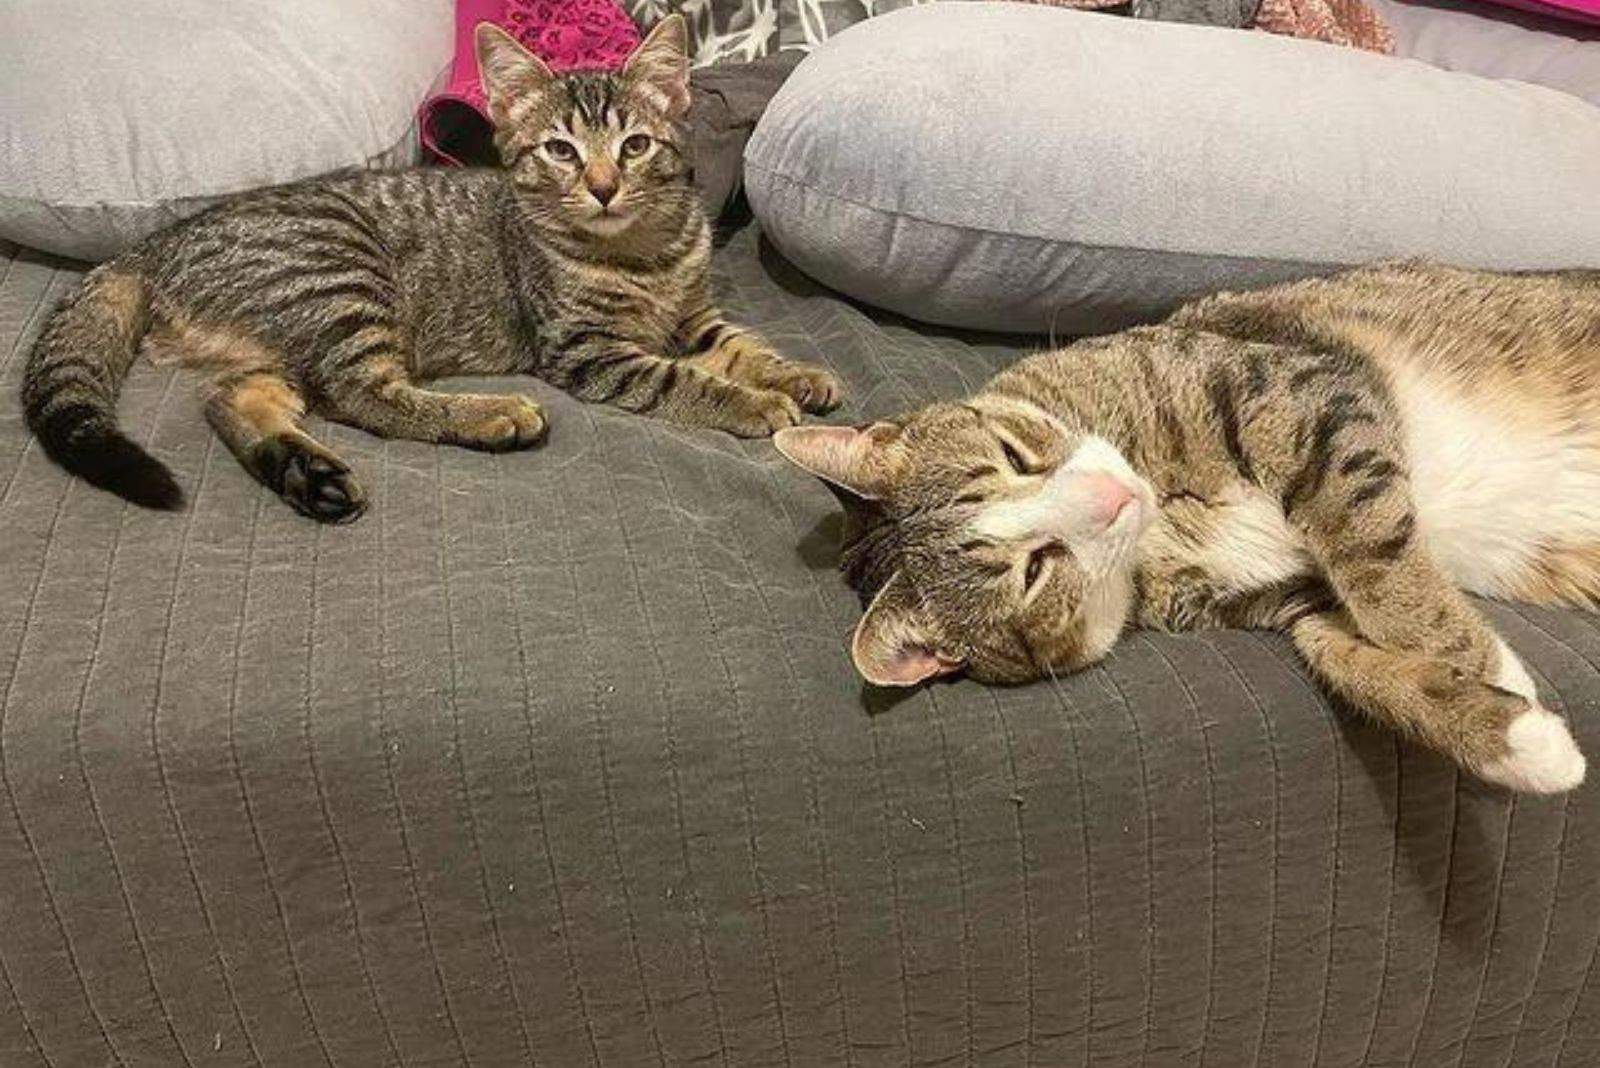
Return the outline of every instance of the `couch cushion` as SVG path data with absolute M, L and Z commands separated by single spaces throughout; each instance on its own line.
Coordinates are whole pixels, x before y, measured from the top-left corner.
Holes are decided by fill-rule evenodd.
M 0 6 L 0 98 L 7 102 L 0 144 L 0 237 L 68 255 L 103 258 L 159 226 L 204 207 L 219 195 L 344 167 L 406 163 L 415 159 L 414 110 L 450 58 L 451 4 L 446 0 L 347 0 L 334 4 L 311 0 L 219 4 L 203 0 L 178 0 L 163 4 L 107 4 L 89 0 L 13 0 Z
M 1382 257 L 1419 254 L 1489 268 L 1600 266 L 1600 108 L 1548 88 L 1446 72 L 1415 62 L 1303 41 L 1203 27 L 1150 23 L 1029 5 L 943 4 L 905 10 L 854 26 L 813 53 L 774 99 L 746 150 L 747 188 L 753 207 L 774 244 L 813 276 L 855 297 L 933 322 L 1005 330 L 1093 332 L 1160 315 L 1187 298 L 1216 288 L 1259 284 Z
M 1449 70 L 1500 79 L 1513 79 L 1564 91 L 1600 108 L 1600 25 L 1586 26 L 1553 20 L 1514 10 L 1478 6 L 1467 12 L 1438 3 L 1412 0 L 1371 0 L 1375 8 L 1395 33 L 1397 54 Z

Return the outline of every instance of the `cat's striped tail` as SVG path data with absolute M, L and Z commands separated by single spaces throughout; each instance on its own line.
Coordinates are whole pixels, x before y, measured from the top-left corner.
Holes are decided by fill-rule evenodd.
M 116 398 L 150 322 L 149 287 L 137 267 L 115 260 L 88 273 L 80 290 L 57 308 L 30 354 L 22 385 L 22 399 L 28 425 L 37 436 L 47 455 L 67 470 L 134 503 L 150 508 L 172 510 L 181 507 L 184 494 L 167 468 L 119 430 L 116 421 Z

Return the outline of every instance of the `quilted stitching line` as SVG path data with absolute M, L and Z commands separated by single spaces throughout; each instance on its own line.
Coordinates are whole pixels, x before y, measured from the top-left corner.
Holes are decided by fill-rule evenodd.
M 1399 868 L 1400 838 L 1399 823 L 1404 782 L 1403 777 L 1404 765 L 1398 735 L 1391 742 L 1391 749 L 1395 756 L 1395 791 L 1391 809 L 1394 814 L 1391 829 L 1393 841 L 1389 874 L 1390 884 L 1386 907 L 1383 946 L 1383 954 L 1378 993 L 1360 1063 L 1365 1064 L 1369 1062 L 1389 984 L 1392 955 L 1394 911 L 1397 872 Z
M 1437 933 L 1424 1005 L 1411 1045 L 1409 1061 L 1415 1064 L 1422 1037 L 1432 1013 L 1445 918 L 1449 915 L 1453 889 L 1455 882 L 1454 859 L 1461 826 L 1459 798 L 1460 774 L 1458 770 L 1453 772 L 1455 787 L 1452 791 L 1452 808 L 1450 845 L 1445 867 L 1445 882 L 1437 922 L 1434 926 Z
M 550 844 L 543 787 L 539 768 L 525 637 L 513 599 L 513 592 L 523 589 L 512 564 L 512 547 L 507 497 L 503 489 L 503 466 L 497 459 L 494 469 L 501 510 L 502 545 L 506 569 L 505 587 L 508 613 L 511 617 L 521 673 L 523 697 L 522 707 L 531 782 L 545 864 L 560 925 L 559 941 L 562 946 L 568 981 L 577 997 L 592 1062 L 598 1068 L 601 1062 L 588 996 L 581 979 L 567 934 L 570 926 L 565 900 Z M 570 527 L 562 525 L 563 558 L 567 563 L 561 572 L 571 576 L 575 573 L 571 564 Z
M 650 1032 L 658 1062 L 665 1066 L 666 1059 L 657 1021 L 657 1011 L 645 972 L 639 946 L 633 896 L 616 826 L 616 812 L 607 744 L 609 733 L 605 727 L 597 687 L 594 701 L 595 729 L 600 761 L 602 791 L 605 798 L 607 828 L 612 858 L 623 893 L 630 950 L 650 1025 Z M 665 669 L 643 597 L 636 555 L 627 528 L 611 462 L 602 462 L 608 488 L 618 520 L 618 532 L 622 539 L 633 588 L 635 608 L 645 625 L 653 656 L 664 681 Z M 594 441 L 603 448 L 603 437 L 591 412 L 585 409 Z M 776 985 L 776 967 L 774 963 L 774 981 Z M 585 649 L 589 645 L 585 634 Z
M 1076 713 L 1076 704 L 1061 685 L 1057 674 L 1051 668 L 1048 675 L 1052 689 L 1063 706 L 1063 721 L 1071 747 L 1081 818 L 1079 822 L 1080 847 L 1084 860 L 1083 893 L 1088 937 L 1083 946 L 1085 962 L 1085 999 L 1084 1052 L 1081 1064 L 1093 1063 L 1095 1004 L 1094 960 L 1095 930 L 1093 899 L 1094 878 L 1092 849 L 1089 836 L 1087 787 L 1083 772 L 1081 751 L 1073 718 Z
M 792 1056 L 775 949 L 772 939 L 769 901 L 765 880 L 760 867 L 756 818 L 748 780 L 748 741 L 745 735 L 742 713 L 734 717 L 736 746 L 739 757 L 740 779 L 752 878 L 755 884 L 762 929 L 762 940 L 771 973 L 771 988 L 785 1063 L 792 1065 Z M 712 646 L 735 704 L 742 710 L 747 703 L 740 693 L 729 664 L 720 651 L 721 641 L 711 600 L 704 584 L 702 571 L 698 566 L 695 570 L 696 583 L 713 637 Z M 584 412 L 596 442 L 602 439 L 592 412 L 585 405 Z M 610 465 L 602 465 L 607 471 L 608 485 L 620 512 L 620 503 Z M 638 597 L 638 576 L 635 570 L 635 593 Z M 657 1036 L 657 1053 L 661 1056 L 660 1042 Z M 607 786 L 608 811 L 610 806 L 609 784 Z M 632 562 L 631 547 L 627 552 Z M 620 855 L 616 861 L 621 869 Z M 641 968 L 640 983 L 644 982 Z
M 971 1066 L 976 1064 L 972 978 L 971 918 L 968 903 L 967 871 L 960 843 L 961 823 L 957 801 L 947 733 L 944 728 L 943 716 L 932 688 L 926 691 L 940 742 L 941 760 L 945 774 L 945 785 L 951 820 L 951 831 L 949 839 L 950 855 L 956 866 L 958 897 L 961 927 L 961 949 L 966 1051 L 966 1063 Z
M 1208 634 L 1201 639 L 1223 662 L 1250 700 L 1263 724 L 1274 775 L 1272 830 L 1273 847 L 1271 871 L 1271 899 L 1266 962 L 1266 988 L 1262 1001 L 1262 1019 L 1252 1063 L 1259 1066 L 1266 1043 L 1266 1033 L 1271 1014 L 1278 936 L 1279 915 L 1278 911 L 1279 863 L 1281 849 L 1280 828 L 1283 783 L 1275 733 L 1264 705 L 1235 662 Z
M 1556 852 L 1559 859 L 1556 883 L 1550 894 L 1550 904 L 1542 937 L 1539 958 L 1531 986 L 1523 999 L 1516 1027 L 1516 1034 L 1507 1065 L 1513 1064 L 1525 1033 L 1522 1026 L 1526 1018 L 1528 1006 L 1538 987 L 1547 955 L 1561 885 L 1566 875 L 1568 858 L 1566 848 L 1570 824 L 1570 794 L 1562 797 L 1562 827 Z M 1585 971 L 1585 976 L 1571 1010 L 1566 1013 L 1566 1023 L 1555 1063 L 1559 1064 L 1563 1059 L 1576 1008 L 1587 991 L 1600 955 L 1600 934 L 1597 934 L 1596 944 Z M 1526 612 L 1513 609 L 1516 615 L 1536 630 L 1569 651 L 1600 676 L 1600 667 L 1581 650 L 1552 633 L 1528 616 Z
M 253 515 L 240 609 L 232 642 L 234 654 L 233 672 L 227 718 L 227 748 L 230 766 L 250 830 L 252 844 L 265 879 L 293 978 L 296 993 L 324 1062 L 330 1068 L 334 1068 L 334 1062 L 310 1004 L 281 898 L 267 860 L 265 848 L 239 758 L 236 739 L 238 700 L 241 687 L 242 647 L 249 606 L 262 506 L 263 496 L 257 498 Z
M 1333 837 L 1334 849 L 1329 886 L 1329 921 L 1327 947 L 1324 957 L 1323 991 L 1314 1038 L 1312 1064 L 1318 1064 L 1320 1060 L 1335 965 L 1335 935 L 1338 917 L 1338 891 L 1343 860 L 1344 750 L 1331 717 L 1324 716 L 1334 765 L 1334 820 Z M 1301 670 L 1291 670 L 1302 689 L 1320 701 L 1323 695 L 1308 682 Z M 1278 642 L 1267 641 L 1262 643 L 1274 659 L 1289 666 L 1280 654 Z M 1297 662 L 1293 668 L 1302 667 Z
M 194 523 L 192 510 L 187 520 L 168 597 L 160 652 L 157 658 L 156 684 L 150 711 L 148 734 L 166 809 L 184 860 L 187 877 L 196 898 L 237 1024 L 254 1061 L 259 1068 L 263 1062 L 245 1019 L 210 908 L 199 880 L 190 844 L 173 794 L 159 735 L 159 716 L 166 678 L 166 669 L 178 595 Z M 194 495 L 196 502 L 202 497 L 211 472 L 216 438 L 209 436 L 200 479 Z
M 4 983 L 5 989 L 17 1014 L 16 1018 L 21 1025 L 32 1049 L 40 1061 L 49 1068 L 55 1068 L 55 1063 L 47 1054 L 27 1018 L 26 1011 L 18 997 L 16 987 L 9 968 L 5 965 L 3 954 L 0 954 L 0 978 Z
M 99 660 L 103 642 L 105 617 L 110 601 L 116 567 L 130 506 L 125 503 L 119 508 L 117 526 L 108 558 L 99 608 L 95 617 L 95 634 L 90 657 L 75 703 L 72 732 L 72 749 L 76 766 L 96 827 L 101 839 L 140 958 L 143 971 L 170 1040 L 185 1064 L 193 1066 L 193 1062 L 178 1037 L 169 1006 L 157 983 L 147 944 L 129 893 L 126 880 L 83 754 L 81 731 L 86 700 Z M 161 413 L 171 394 L 175 376 L 169 376 L 152 421 L 152 426 L 159 426 Z M 186 545 L 193 525 L 193 510 L 186 517 L 181 543 Z
M 1201 1045 L 1198 1051 L 1198 1064 L 1206 1064 L 1215 994 L 1215 967 L 1217 943 L 1216 898 L 1218 855 L 1216 832 L 1215 789 L 1215 757 L 1198 699 L 1190 683 L 1163 649 L 1144 632 L 1136 634 L 1164 663 L 1181 690 L 1194 719 L 1206 761 L 1206 807 L 1209 844 L 1207 902 L 1209 943 L 1207 953 L 1207 976 Z
M 679 804 L 675 809 L 680 837 L 684 831 L 681 808 L 681 796 L 678 792 L 679 782 L 676 765 L 676 744 L 670 728 L 671 720 L 669 715 L 666 719 L 668 727 L 669 757 L 676 800 Z M 648 451 L 659 482 L 669 499 L 669 505 L 676 510 L 678 505 L 665 472 L 660 463 L 658 451 L 653 448 Z M 724 1063 L 727 1063 L 727 1045 L 720 1007 L 713 988 L 711 992 L 712 1006 Z M 709 959 L 702 934 L 697 940 L 701 950 L 702 960 L 708 984 L 710 980 Z M 832 900 L 832 882 L 825 862 L 823 868 L 825 890 L 829 897 L 830 909 L 837 906 Z M 791 660 L 781 640 L 779 644 L 783 649 L 786 668 L 792 680 L 799 682 Z M 753 586 L 765 604 L 767 600 L 741 551 L 741 559 L 745 561 L 747 574 L 751 576 Z M 837 939 L 836 930 L 830 927 L 830 942 L 833 946 L 836 968 L 838 961 Z M 686 869 L 692 872 L 689 863 L 690 855 L 685 844 L 683 856 Z M 655 427 L 650 427 L 650 434 L 653 444 L 658 437 Z M 660 657 L 655 645 L 654 631 L 651 627 L 652 648 Z M 696 908 L 698 909 L 698 890 L 692 890 Z M 849 1044 L 846 1040 L 845 1053 L 848 1064 L 850 1056 Z M 843 1018 L 843 1008 L 841 1003 L 841 1018 Z M 848 1035 L 847 1024 L 844 1034 Z M 814 790 L 814 770 L 812 786 Z M 714 627 L 714 620 L 709 623 Z
M 0 378 L 7 376 L 24 339 L 29 336 L 31 326 L 52 291 L 59 272 L 52 270 L 37 300 L 18 333 L 4 364 L 0 364 Z M 12 491 L 36 440 L 30 433 L 26 439 L 6 483 L 5 489 L 0 492 L 0 508 L 9 504 Z M 8 261 L 8 277 L 11 264 L 16 261 Z M 53 544 L 53 530 L 50 538 Z
M 847 1068 L 852 1068 L 856 1064 L 843 979 L 843 965 L 839 937 L 839 904 L 835 894 L 832 867 L 822 826 L 820 772 L 814 719 L 806 715 L 808 795 L 808 817 L 823 879 L 823 886 L 829 918 L 828 941 L 833 964 L 833 977 L 840 1022 L 842 1050 Z M 763 465 L 769 483 L 775 491 L 771 494 L 786 522 L 792 529 L 796 524 L 784 495 L 779 491 L 771 467 Z M 783 651 L 786 669 L 791 680 L 798 683 L 799 679 L 787 643 L 780 641 L 779 646 Z M 815 573 L 807 569 L 808 584 L 819 607 L 825 604 Z M 767 601 L 764 592 L 756 580 L 748 556 L 741 550 L 741 557 L 765 608 Z M 724 281 L 743 294 L 743 288 L 735 278 L 725 277 Z M 664 485 L 667 479 L 653 450 L 651 454 Z
M 384 1041 L 393 1063 L 400 1064 L 403 1060 L 397 1047 L 391 1022 L 378 994 L 366 946 L 366 934 L 356 902 L 347 855 L 333 819 L 311 730 L 314 660 L 319 603 L 318 594 L 318 579 L 325 525 L 318 525 L 312 535 L 312 556 L 308 581 L 305 669 L 302 697 L 301 737 L 322 821 L 329 835 L 339 867 L 346 908 L 351 918 L 357 957 L 370 1002 L 382 1028 Z
M 1026 1012 L 1024 1030 L 1025 1066 L 1033 1066 L 1037 1034 L 1035 1014 L 1037 953 L 1034 938 L 1034 907 L 1028 861 L 1028 852 L 1024 804 L 1016 761 L 1014 732 L 1005 714 L 997 693 L 993 688 L 986 688 L 995 717 L 1000 726 L 1005 748 L 1012 803 L 1012 814 L 1018 852 L 1019 881 L 1023 897 L 1024 969 L 1024 985 L 1026 993 Z
M 28 828 L 10 778 L 8 749 L 4 742 L 4 730 L 27 637 L 30 631 L 39 592 L 49 568 L 50 551 L 56 544 L 55 535 L 62 513 L 76 483 L 74 479 L 64 484 L 45 538 L 46 550 L 25 610 L 22 629 L 4 696 L 0 701 L 0 784 L 15 823 L 38 873 L 43 899 L 60 936 L 74 977 L 108 1051 L 119 1066 L 126 1066 L 126 1062 L 111 1040 L 106 1021 L 91 996 L 77 954 L 67 933 L 32 833 Z
M 462 1064 L 466 1065 L 469 1060 L 439 959 L 431 922 L 417 880 L 417 864 L 409 833 L 404 806 L 399 794 L 393 759 L 395 742 L 388 721 L 388 697 L 386 671 L 382 670 L 388 659 L 389 637 L 385 568 L 380 566 L 375 569 L 377 583 L 380 669 L 377 673 L 377 703 L 378 725 L 387 781 L 397 830 L 405 857 L 407 882 L 418 914 L 434 978 L 451 1034 Z M 390 450 L 388 440 L 383 442 L 380 481 L 381 500 L 389 501 Z M 378 508 L 380 554 L 387 557 L 387 508 Z
M 435 482 L 439 537 L 436 561 L 444 599 L 445 629 L 449 662 L 449 705 L 451 719 L 453 759 L 471 844 L 478 871 L 480 892 L 490 925 L 493 947 L 517 1015 L 517 1023 L 525 1054 L 530 1063 L 533 1059 L 531 1041 L 526 1027 L 525 1010 L 505 949 L 498 915 L 490 893 L 487 862 L 482 850 L 477 818 L 468 781 L 463 750 L 459 711 L 458 650 L 446 548 L 447 512 L 444 499 L 443 449 L 435 449 Z
M 4 363 L 0 365 L 0 376 L 9 371 L 22 347 L 24 339 L 35 340 L 30 334 L 31 327 L 48 301 L 53 310 L 55 302 L 48 300 L 63 272 L 54 268 L 48 268 L 49 273 L 37 299 L 24 320 Z M 15 261 L 14 257 L 8 264 L 7 279 Z
M 1145 929 L 1145 962 L 1140 971 L 1145 987 L 1141 1049 L 1139 1063 L 1144 1065 L 1148 1061 L 1153 1014 L 1155 953 L 1155 931 L 1157 924 L 1154 879 L 1154 816 L 1149 782 L 1147 752 L 1143 733 L 1124 690 L 1107 664 L 1103 662 L 1096 666 L 1096 671 L 1115 691 L 1132 727 L 1140 773 L 1140 785 L 1145 815 L 1146 848 L 1145 853 L 1145 889 L 1148 919 Z

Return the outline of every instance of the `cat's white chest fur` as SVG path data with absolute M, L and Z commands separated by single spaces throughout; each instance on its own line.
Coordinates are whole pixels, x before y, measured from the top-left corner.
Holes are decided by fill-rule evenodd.
M 1277 502 L 1260 489 L 1241 487 L 1212 502 L 1214 534 L 1197 554 L 1196 563 L 1207 571 L 1219 593 L 1243 593 L 1280 583 L 1313 570 L 1313 562 L 1300 536 L 1290 526 Z
M 1593 429 L 1567 422 L 1513 417 L 1505 409 L 1523 402 L 1514 397 L 1467 398 L 1458 390 L 1422 376 L 1395 374 L 1392 387 L 1402 412 L 1419 531 L 1439 564 L 1466 590 L 1493 596 L 1509 596 L 1517 590 L 1516 578 L 1535 566 L 1540 553 L 1593 545 L 1600 540 L 1600 450 Z

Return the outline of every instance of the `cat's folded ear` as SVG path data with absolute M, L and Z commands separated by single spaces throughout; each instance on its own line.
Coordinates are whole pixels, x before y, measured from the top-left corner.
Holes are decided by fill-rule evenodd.
M 881 686 L 906 687 L 961 670 L 965 665 L 959 657 L 937 647 L 926 623 L 925 611 L 902 572 L 896 572 L 878 593 L 855 629 L 851 644 L 852 659 L 858 671 L 868 682 Z
M 479 23 L 475 33 L 475 47 L 483 86 L 489 101 L 491 116 L 496 125 L 504 125 L 511 119 L 514 106 L 519 101 L 535 99 L 543 94 L 557 77 L 541 59 L 526 49 L 509 33 L 490 23 Z
M 661 20 L 651 31 L 629 58 L 622 74 L 638 92 L 650 98 L 657 108 L 672 118 L 682 118 L 690 108 L 688 40 L 686 23 L 681 15 L 674 13 Z
M 892 464 L 883 447 L 898 429 L 887 423 L 878 423 L 864 428 L 832 426 L 800 426 L 783 429 L 774 434 L 772 441 L 779 452 L 792 462 L 828 483 L 831 488 L 844 490 L 862 501 L 878 500 L 887 495 L 892 479 Z

